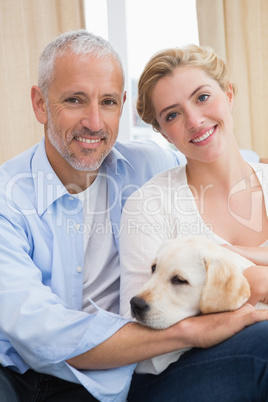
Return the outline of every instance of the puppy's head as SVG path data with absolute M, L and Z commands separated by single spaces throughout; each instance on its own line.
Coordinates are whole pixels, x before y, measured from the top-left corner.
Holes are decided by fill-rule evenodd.
M 238 266 L 232 262 L 232 253 L 202 237 L 190 238 L 186 237 L 166 241 L 160 248 L 156 258 L 152 265 L 152 276 L 137 295 L 130 300 L 132 314 L 141 324 L 156 328 L 166 328 L 185 318 L 202 313 L 210 313 L 237 309 L 246 302 L 250 295 L 248 283 Z

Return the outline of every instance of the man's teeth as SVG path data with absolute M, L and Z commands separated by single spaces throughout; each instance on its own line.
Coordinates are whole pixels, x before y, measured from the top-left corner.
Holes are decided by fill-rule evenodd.
M 214 126 L 213 128 L 208 131 L 200 137 L 197 138 L 192 140 L 191 142 L 196 143 L 203 141 L 209 137 L 211 135 L 212 135 L 215 130 Z
M 101 141 L 101 139 L 89 139 L 80 137 L 76 137 L 77 140 L 81 142 L 83 142 L 89 144 L 97 143 Z

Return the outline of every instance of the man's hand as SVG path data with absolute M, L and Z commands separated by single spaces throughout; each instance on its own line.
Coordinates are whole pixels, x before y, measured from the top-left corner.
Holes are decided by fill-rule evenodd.
M 247 303 L 239 309 L 233 312 L 220 313 L 188 318 L 175 325 L 178 332 L 178 336 L 180 337 L 184 336 L 186 347 L 193 347 L 206 348 L 214 346 L 226 340 L 250 325 L 264 320 L 268 320 L 268 310 L 256 310 L 252 305 Z
M 188 318 L 164 330 L 156 330 L 144 327 L 136 323 L 129 323 L 119 330 L 110 338 L 101 344 L 79 356 L 74 357 L 68 360 L 69 364 L 79 369 L 107 369 L 122 366 L 151 358 L 162 354 L 171 352 L 179 349 L 195 347 L 206 348 L 214 346 L 234 335 L 246 327 L 260 321 L 268 320 L 268 310 L 256 310 L 251 304 L 247 304 L 235 312 L 220 313 Z

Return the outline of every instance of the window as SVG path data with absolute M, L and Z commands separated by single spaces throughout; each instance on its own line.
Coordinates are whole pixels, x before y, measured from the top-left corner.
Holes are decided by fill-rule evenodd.
M 120 126 L 119 139 L 123 141 L 131 139 L 152 139 L 164 146 L 168 143 L 159 134 L 155 133 L 150 127 L 141 121 L 137 115 L 135 106 L 137 89 L 137 81 L 146 63 L 153 54 L 162 48 L 181 46 L 190 43 L 199 44 L 198 35 L 195 0 L 85 0 L 86 24 L 88 30 L 109 40 L 122 58 L 126 74 L 127 101 L 124 110 Z

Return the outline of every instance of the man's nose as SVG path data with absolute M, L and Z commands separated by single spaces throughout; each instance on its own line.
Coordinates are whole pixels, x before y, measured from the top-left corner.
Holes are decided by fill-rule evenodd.
M 92 131 L 97 132 L 103 129 L 103 125 L 102 116 L 99 107 L 99 105 L 92 104 L 85 109 L 81 122 L 82 126 L 87 128 L 91 130 Z

